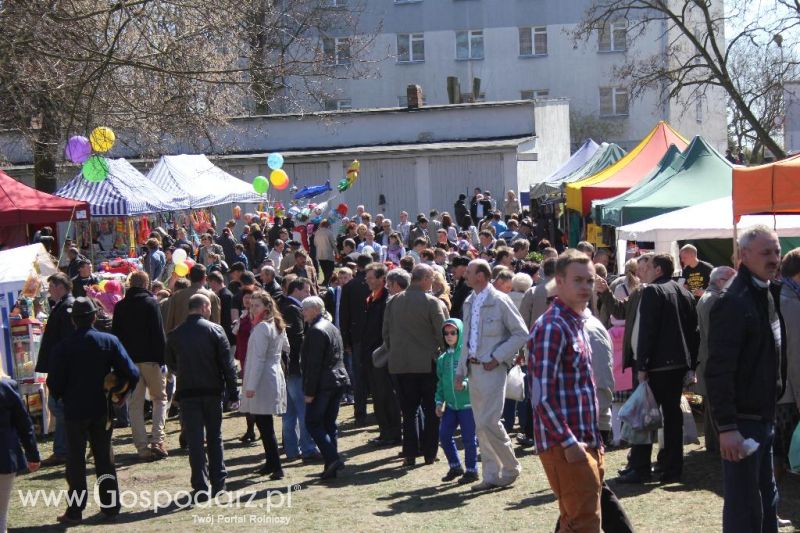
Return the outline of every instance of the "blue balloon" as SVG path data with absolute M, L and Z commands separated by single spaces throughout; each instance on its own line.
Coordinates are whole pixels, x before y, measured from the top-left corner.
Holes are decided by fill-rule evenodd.
M 267 159 L 267 162 L 270 169 L 274 170 L 281 169 L 284 163 L 284 157 L 279 153 L 270 153 Z

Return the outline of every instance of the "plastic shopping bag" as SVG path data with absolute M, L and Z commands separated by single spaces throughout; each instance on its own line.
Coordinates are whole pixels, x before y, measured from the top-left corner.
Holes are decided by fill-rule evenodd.
M 793 434 L 790 446 L 789 455 L 790 467 L 793 473 L 800 473 L 800 425 L 799 423 Z
M 508 373 L 507 378 L 506 391 L 505 395 L 506 399 L 520 401 L 524 401 L 524 375 L 522 369 L 519 365 L 514 365 Z
M 629 425 L 633 430 L 652 430 L 661 427 L 662 423 L 662 416 L 659 407 L 647 382 L 646 381 L 639 384 L 631 396 L 620 409 L 619 414 L 620 419 Z
M 634 429 L 627 423 L 623 421 L 622 424 L 621 435 L 621 439 L 631 445 L 652 444 L 655 439 L 654 431 L 650 429 Z

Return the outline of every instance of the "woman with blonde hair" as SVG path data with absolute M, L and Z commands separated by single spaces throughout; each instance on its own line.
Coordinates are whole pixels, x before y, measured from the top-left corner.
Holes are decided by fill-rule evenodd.
M 269 475 L 272 480 L 282 479 L 284 475 L 280 461 L 276 436 L 274 429 L 273 416 L 285 414 L 287 406 L 287 395 L 284 374 L 281 365 L 281 354 L 284 349 L 288 350 L 288 340 L 283 319 L 273 298 L 266 291 L 256 291 L 251 296 L 249 312 L 253 326 L 247 344 L 246 364 L 244 369 L 243 388 L 244 393 L 241 403 L 240 410 L 253 416 L 260 433 L 266 456 L 265 465 L 256 472 L 261 475 Z
M 451 309 L 450 288 L 443 275 L 439 270 L 434 270 L 433 277 L 432 292 L 434 296 L 440 300 L 443 304 L 446 312 L 446 316 L 448 317 Z
M 516 196 L 515 192 L 512 190 L 508 190 L 504 202 L 504 206 L 503 212 L 505 216 L 505 220 L 508 221 L 512 215 L 520 213 L 521 210 L 519 201 Z
M 632 258 L 625 263 L 624 272 L 624 280 L 615 287 L 613 295 L 616 299 L 622 301 L 626 300 L 631 293 L 642 283 L 637 276 L 637 272 L 638 262 L 636 258 Z M 611 315 L 610 319 L 612 326 L 624 326 L 626 320 L 617 318 Z

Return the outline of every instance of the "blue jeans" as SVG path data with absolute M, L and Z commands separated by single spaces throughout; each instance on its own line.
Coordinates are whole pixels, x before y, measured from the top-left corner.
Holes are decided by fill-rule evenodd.
M 477 472 L 477 442 L 475 424 L 471 408 L 457 410 L 446 407 L 441 419 L 439 431 L 440 444 L 447 458 L 450 468 L 457 468 L 461 466 L 454 438 L 456 427 L 461 426 L 461 436 L 465 453 L 466 471 Z
M 749 532 L 772 533 L 777 532 L 777 516 L 778 494 L 774 476 L 772 451 L 775 433 L 774 424 L 765 422 L 739 419 L 736 423 L 744 439 L 751 438 L 760 443 L 759 448 L 750 456 L 738 462 L 723 461 L 724 506 L 723 511 L 723 531 L 727 533 L 736 532 Z
M 326 467 L 339 459 L 337 439 L 337 418 L 344 387 L 318 391 L 312 402 L 306 405 L 306 413 L 305 422 L 308 430 L 324 458 Z
M 51 395 L 48 396 L 48 408 L 55 421 L 55 426 L 53 438 L 53 454 L 62 458 L 66 458 L 68 453 L 67 439 L 65 425 L 63 400 L 57 400 Z
M 515 419 L 517 411 L 517 401 L 505 398 L 504 405 L 502 415 L 502 422 L 505 429 L 507 433 L 511 433 L 514 427 Z
M 223 457 L 223 445 L 221 433 L 222 415 L 222 397 L 212 396 L 180 398 L 180 414 L 183 431 L 188 445 L 191 470 L 191 483 L 193 490 L 208 490 L 210 481 L 212 491 L 220 490 L 224 487 L 227 474 Z M 206 451 L 207 446 L 208 463 L 206 461 Z M 205 433 L 206 447 L 203 446 Z
M 294 458 L 300 455 L 311 456 L 318 453 L 314 442 L 306 427 L 305 418 L 306 406 L 302 383 L 302 377 L 297 375 L 290 375 L 286 377 L 287 395 L 287 410 L 283 416 L 282 433 L 284 450 L 288 458 Z M 299 446 L 298 443 L 298 424 L 299 426 Z
M 343 350 L 343 362 L 349 378 L 350 384 L 346 385 L 344 391 L 344 397 L 352 401 L 353 399 L 353 389 L 352 384 L 354 380 L 353 376 L 352 357 L 352 352 L 349 350 Z

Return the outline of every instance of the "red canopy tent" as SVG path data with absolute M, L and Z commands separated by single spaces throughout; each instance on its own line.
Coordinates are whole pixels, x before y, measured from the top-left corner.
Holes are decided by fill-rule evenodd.
M 32 188 L 16 180 L 0 169 L 0 246 L 8 248 L 23 245 L 29 243 L 27 225 L 43 225 L 73 219 L 87 219 L 89 215 L 89 208 L 86 202 L 70 200 L 49 194 Z

